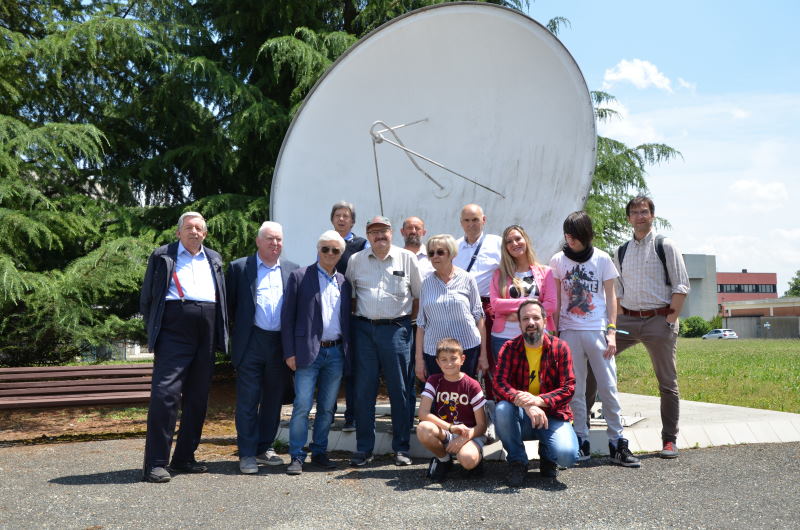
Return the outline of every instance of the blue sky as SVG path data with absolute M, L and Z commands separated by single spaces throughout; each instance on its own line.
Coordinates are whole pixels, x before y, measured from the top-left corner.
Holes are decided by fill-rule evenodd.
M 558 36 L 576 59 L 591 90 L 602 89 L 616 96 L 620 118 L 598 126 L 599 133 L 634 145 L 646 142 L 666 143 L 682 152 L 684 158 L 649 170 L 648 182 L 659 214 L 673 225 L 662 232 L 674 237 L 683 253 L 716 254 L 718 271 L 777 272 L 779 296 L 787 289 L 788 282 L 800 266 L 800 224 L 797 213 L 800 197 L 800 44 L 797 28 L 800 23 L 800 2 L 786 0 L 757 2 L 727 1 L 685 1 L 655 2 L 567 0 L 540 0 L 531 3 L 529 15 L 543 23 L 556 16 L 568 17 L 572 26 L 563 26 Z

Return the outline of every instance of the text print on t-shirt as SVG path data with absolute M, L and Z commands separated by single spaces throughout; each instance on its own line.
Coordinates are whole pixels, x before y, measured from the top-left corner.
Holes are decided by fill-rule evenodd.
M 599 292 L 600 282 L 595 278 L 594 271 L 586 270 L 583 264 L 576 264 L 565 276 L 563 280 L 564 284 L 564 291 L 568 293 L 568 300 L 567 311 L 578 316 L 585 316 L 592 312 L 595 308 L 593 301 L 593 295 Z

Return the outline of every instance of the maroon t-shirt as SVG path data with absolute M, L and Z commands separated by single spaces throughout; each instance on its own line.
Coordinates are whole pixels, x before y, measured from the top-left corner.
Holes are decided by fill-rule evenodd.
M 474 412 L 484 406 L 485 400 L 480 384 L 466 374 L 457 382 L 453 382 L 446 380 L 443 374 L 434 374 L 428 378 L 421 396 L 426 396 L 432 399 L 431 413 L 452 424 L 462 424 L 471 428 L 477 426 Z

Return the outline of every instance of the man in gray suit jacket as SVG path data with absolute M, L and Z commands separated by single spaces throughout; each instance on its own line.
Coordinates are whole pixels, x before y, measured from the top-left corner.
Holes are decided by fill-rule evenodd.
M 310 266 L 298 269 L 289 276 L 282 311 L 282 336 L 286 363 L 295 373 L 295 397 L 290 425 L 289 451 L 292 460 L 286 472 L 291 475 L 300 475 L 306 455 L 304 448 L 308 437 L 308 418 L 316 392 L 317 404 L 311 448 L 311 463 L 323 469 L 333 469 L 337 466 L 327 457 L 327 443 L 342 376 L 350 371 L 350 320 L 352 293 L 349 282 L 335 268 L 345 249 L 345 241 L 336 231 L 330 230 L 322 234 L 317 243 L 318 260 Z
M 196 461 L 194 455 L 199 443 L 205 418 L 216 351 L 227 351 L 227 326 L 226 293 L 222 272 L 222 259 L 218 253 L 202 245 L 207 233 L 206 222 L 199 212 L 187 212 L 180 216 L 176 235 L 179 241 L 157 248 L 150 256 L 140 295 L 140 309 L 147 327 L 149 349 L 155 354 L 147 426 L 143 479 L 149 482 L 161 483 L 170 481 L 171 476 L 167 468 L 179 403 L 182 409 L 181 424 L 170 468 L 174 472 L 199 473 L 207 471 L 206 466 Z
M 268 221 L 261 225 L 256 240 L 257 252 L 253 255 L 237 259 L 230 264 L 227 275 L 228 310 L 232 323 L 232 358 L 237 376 L 237 399 L 235 419 L 240 460 L 239 465 L 241 473 L 253 474 L 258 472 L 258 464 L 279 465 L 283 463 L 272 447 L 279 427 L 281 407 L 289 373 L 283 360 L 280 317 L 284 290 L 289 274 L 298 267 L 295 263 L 280 259 L 284 234 L 280 224 Z

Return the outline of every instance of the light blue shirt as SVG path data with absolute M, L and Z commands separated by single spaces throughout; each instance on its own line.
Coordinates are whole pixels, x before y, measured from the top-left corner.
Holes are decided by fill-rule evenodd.
M 183 291 L 183 299 L 188 300 L 206 302 L 216 302 L 216 290 L 211 267 L 202 246 L 197 254 L 193 255 L 179 242 L 175 267 L 179 283 Z M 167 301 L 181 299 L 173 278 L 170 278 L 170 283 L 166 298 Z
M 255 325 L 263 330 L 272 331 L 280 331 L 280 316 L 283 298 L 283 287 L 280 260 L 272 267 L 267 266 L 256 253 L 257 270 L 256 287 L 256 304 Z
M 340 287 L 335 276 L 335 270 L 333 276 L 329 275 L 326 271 L 317 264 L 317 268 L 321 297 L 322 326 L 323 330 L 320 340 L 325 341 L 332 341 L 341 338 L 341 325 L 340 320 L 341 306 Z

